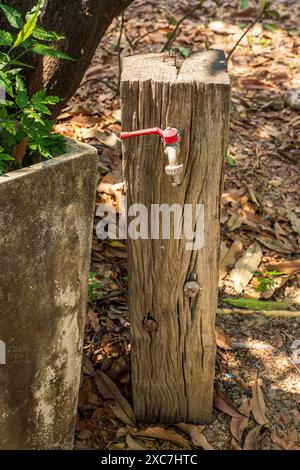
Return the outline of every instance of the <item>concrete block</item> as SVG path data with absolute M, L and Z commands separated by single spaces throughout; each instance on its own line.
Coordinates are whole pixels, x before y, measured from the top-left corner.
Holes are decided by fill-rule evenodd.
M 69 142 L 66 155 L 10 173 L 0 178 L 0 365 L 0 449 L 71 449 L 73 444 L 81 365 L 87 294 L 87 279 L 89 270 L 97 173 L 97 152 L 90 146 Z

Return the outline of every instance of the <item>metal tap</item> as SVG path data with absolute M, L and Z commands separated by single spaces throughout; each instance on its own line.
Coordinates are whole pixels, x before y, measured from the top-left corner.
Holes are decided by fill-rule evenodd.
M 172 177 L 173 185 L 177 186 L 181 184 L 181 178 L 180 176 L 183 172 L 183 164 L 178 164 L 178 156 L 180 149 L 181 132 L 177 129 L 173 127 L 168 127 L 164 130 L 157 128 L 152 128 L 140 130 L 129 132 L 121 132 L 120 139 L 125 139 L 138 136 L 151 135 L 155 134 L 160 136 L 165 146 L 165 153 L 168 158 L 168 164 L 165 168 L 166 174 Z

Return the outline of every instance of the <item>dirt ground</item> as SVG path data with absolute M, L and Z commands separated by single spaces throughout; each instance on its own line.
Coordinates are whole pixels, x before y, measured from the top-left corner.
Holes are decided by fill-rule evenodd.
M 299 33 L 300 3 L 288 0 L 274 0 L 268 13 L 248 33 L 229 61 L 229 71 L 232 83 L 232 101 L 229 150 L 226 163 L 221 222 L 220 293 L 217 320 L 217 355 L 214 412 L 212 422 L 205 426 L 147 426 L 136 422 L 131 409 L 129 316 L 127 292 L 126 248 L 123 242 L 103 242 L 94 237 L 90 281 L 90 297 L 85 338 L 83 372 L 76 430 L 76 449 L 99 449 L 288 449 L 300 449 L 300 366 L 293 343 L 300 338 L 300 218 L 299 189 L 300 135 L 299 94 L 295 97 L 292 90 L 300 90 L 299 55 Z M 172 1 L 136 0 L 124 14 L 123 34 L 120 39 L 121 18 L 115 21 L 103 39 L 80 88 L 58 120 L 56 129 L 64 134 L 96 146 L 98 150 L 101 174 L 97 195 L 97 204 L 108 203 L 118 209 L 122 192 L 121 144 L 118 137 L 120 130 L 120 102 L 118 88 L 120 59 L 126 55 L 161 51 L 177 22 L 197 4 L 194 0 Z M 173 51 L 184 56 L 209 47 L 230 51 L 244 30 L 258 14 L 258 2 L 250 1 L 247 9 L 241 9 L 241 2 L 221 2 L 219 7 L 212 1 L 206 0 L 201 7 L 181 23 L 180 33 L 172 45 Z M 271 300 L 284 303 L 278 312 L 263 312 L 260 303 L 257 312 L 253 307 L 253 300 Z M 244 279 L 236 262 L 249 254 L 250 247 L 250 279 Z M 252 301 L 245 314 L 244 306 L 232 304 L 232 297 Z

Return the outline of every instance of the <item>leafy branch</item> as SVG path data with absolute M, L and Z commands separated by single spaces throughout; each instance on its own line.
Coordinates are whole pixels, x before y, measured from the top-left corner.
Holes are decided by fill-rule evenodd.
M 11 26 L 12 32 L 0 29 L 0 44 L 1 48 L 0 57 L 0 86 L 6 93 L 6 98 L 0 102 L 0 174 L 16 167 L 23 162 L 24 158 L 30 159 L 26 162 L 30 164 L 34 161 L 51 158 L 56 154 L 63 152 L 65 144 L 62 136 L 52 133 L 53 121 L 48 118 L 51 114 L 49 106 L 59 103 L 59 98 L 55 96 L 47 96 L 46 90 L 42 89 L 30 97 L 28 93 L 24 79 L 24 70 L 31 66 L 19 60 L 28 54 L 38 54 L 44 56 L 52 56 L 69 60 L 74 60 L 65 53 L 49 46 L 45 42 L 49 41 L 53 42 L 63 38 L 56 33 L 47 31 L 37 24 L 45 0 L 38 0 L 35 6 L 28 12 L 24 21 L 21 14 L 13 8 L 1 2 L 0 7 L 0 12 Z

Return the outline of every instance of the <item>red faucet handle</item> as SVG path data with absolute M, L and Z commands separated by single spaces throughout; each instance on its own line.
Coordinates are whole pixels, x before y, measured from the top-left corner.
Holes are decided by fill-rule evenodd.
M 160 136 L 163 140 L 166 145 L 170 145 L 176 143 L 179 139 L 179 135 L 178 131 L 174 128 L 169 127 L 165 130 L 155 127 L 157 128 L 152 128 L 134 131 L 128 132 L 121 132 L 120 137 L 122 138 L 120 139 L 125 139 L 133 137 L 148 135 L 152 135 L 155 134 Z
M 177 143 L 179 140 L 179 134 L 178 130 L 174 128 L 168 127 L 167 129 L 163 131 L 163 139 L 165 144 L 168 145 Z

